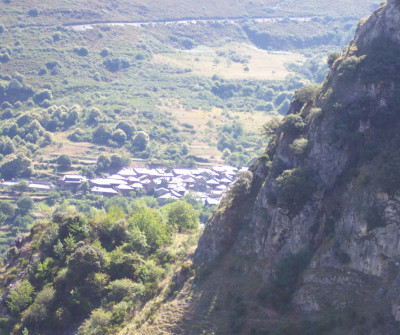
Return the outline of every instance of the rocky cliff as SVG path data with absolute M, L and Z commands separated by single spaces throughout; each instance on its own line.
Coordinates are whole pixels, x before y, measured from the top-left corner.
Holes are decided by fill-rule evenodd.
M 195 261 L 200 267 L 212 262 L 218 262 L 230 255 L 231 266 L 239 268 L 250 278 L 259 276 L 263 280 L 257 296 L 262 305 L 281 315 L 289 315 L 299 318 L 309 317 L 326 320 L 326 312 L 352 314 L 354 322 L 345 327 L 344 322 L 322 329 L 319 334 L 329 334 L 341 329 L 340 333 L 359 334 L 398 334 L 400 318 L 400 179 L 400 0 L 392 0 L 359 24 L 355 38 L 342 54 L 329 56 L 330 72 L 322 87 L 306 87 L 297 92 L 288 115 L 280 124 L 267 126 L 267 131 L 275 130 L 265 154 L 251 169 L 252 176 L 249 185 L 229 194 L 206 228 L 195 255 Z M 286 288 L 279 283 L 285 276 L 285 270 L 293 277 Z M 256 328 L 242 327 L 241 333 L 257 332 Z M 301 333 L 312 326 L 287 332 L 289 334 Z M 305 265 L 295 269 L 300 262 Z M 286 304 L 282 314 L 282 303 Z

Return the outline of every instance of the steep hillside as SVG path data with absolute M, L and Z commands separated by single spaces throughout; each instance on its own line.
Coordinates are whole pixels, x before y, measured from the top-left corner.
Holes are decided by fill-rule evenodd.
M 400 112 L 399 108 L 400 84 L 400 0 L 392 0 L 359 24 L 355 38 L 342 54 L 329 56 L 330 71 L 326 81 L 319 87 L 308 86 L 297 91 L 288 114 L 282 122 L 275 120 L 265 125 L 265 133 L 271 137 L 265 153 L 251 169 L 240 177 L 205 229 L 194 258 L 196 275 L 185 284 L 182 291 L 162 305 L 156 318 L 138 328 L 132 326 L 124 333 L 159 334 L 340 334 L 398 334 L 400 327 L 399 213 L 400 167 Z M 175 320 L 168 323 L 168 315 Z

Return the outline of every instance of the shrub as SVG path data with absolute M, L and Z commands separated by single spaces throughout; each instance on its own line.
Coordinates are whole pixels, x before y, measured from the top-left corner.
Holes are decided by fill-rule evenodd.
M 303 138 L 299 139 L 294 140 L 290 147 L 293 153 L 297 156 L 302 156 L 306 154 L 308 150 L 309 146 L 309 142 L 307 139 Z
M 289 135 L 291 136 L 295 136 L 301 133 L 304 129 L 306 125 L 300 115 L 290 114 L 285 117 L 282 123 L 281 128 L 284 133 Z
M 171 204 L 165 206 L 164 210 L 165 209 L 167 214 L 168 222 L 171 226 L 176 227 L 181 231 L 190 230 L 198 230 L 199 226 L 199 214 L 193 207 L 193 206 L 183 201 L 178 201 Z
M 83 57 L 88 55 L 89 53 L 88 49 L 86 48 L 88 47 L 79 47 L 81 48 L 76 47 L 75 49 L 74 47 L 74 52 L 78 54 L 78 55 Z
M 72 163 L 71 159 L 68 155 L 64 154 L 62 155 L 60 155 L 57 159 L 57 164 L 60 169 L 66 171 L 64 170 L 68 170 L 71 167 Z
M 6 63 L 11 60 L 11 58 L 9 54 L 7 53 L 0 53 L 0 62 L 2 63 Z
M 278 204 L 284 206 L 292 213 L 297 213 L 299 209 L 303 207 L 307 201 L 311 199 L 312 194 L 316 191 L 317 187 L 316 174 L 311 168 L 302 167 L 284 171 L 276 180 Z
M 345 82 L 349 82 L 355 79 L 355 78 L 358 73 L 359 67 L 361 63 L 365 60 L 365 56 L 358 57 L 356 56 L 351 56 L 342 61 L 338 68 L 338 77 L 341 81 Z
M 0 25 L 0 34 L 4 32 L 5 30 L 5 29 L 4 25 Z
M 112 313 L 99 308 L 92 311 L 89 319 L 84 322 L 79 328 L 79 334 L 107 334 L 109 329 L 108 327 L 111 325 L 112 317 Z
M 194 41 L 188 38 L 187 38 L 182 41 L 182 45 L 183 45 L 185 49 L 193 49 L 194 45 L 195 45 Z
M 39 105 L 43 103 L 46 100 L 52 100 L 52 93 L 50 90 L 46 89 L 34 94 L 33 99 L 34 102 Z M 48 107 L 50 106 L 45 106 Z
M 105 256 L 101 250 L 93 246 L 84 245 L 77 248 L 70 258 L 68 266 L 69 275 L 73 278 L 79 281 L 87 277 L 90 273 L 99 272 L 104 268 L 105 264 Z
M 333 67 L 332 66 L 335 62 L 340 56 L 340 53 L 338 52 L 334 52 L 330 54 L 329 53 L 327 60 L 327 64 L 328 62 L 329 67 Z
M 245 200 L 248 196 L 250 194 L 253 175 L 252 172 L 248 171 L 242 171 L 238 173 L 237 178 L 233 184 L 232 183 L 230 187 L 226 193 L 225 198 L 226 200 L 231 199 L 232 199 L 233 204 L 238 204 Z
M 281 119 L 277 117 L 273 117 L 275 118 L 272 118 L 263 125 L 262 130 L 263 134 L 268 138 L 276 134 L 277 130 L 278 130 L 282 123 Z
M 133 139 L 132 144 L 135 149 L 139 151 L 144 151 L 146 148 L 150 140 L 149 135 L 146 133 L 142 131 L 139 131 Z
M 123 130 L 119 129 L 115 130 L 112 135 L 112 140 L 116 142 L 119 146 L 123 146 L 127 138 L 127 136 Z
M 39 14 L 39 10 L 37 8 L 33 7 L 32 9 L 31 7 L 28 11 L 28 16 L 35 17 L 37 17 Z
M 36 325 L 41 322 L 49 318 L 52 311 L 52 308 L 51 308 L 55 298 L 55 290 L 51 287 L 45 287 L 36 297 L 33 305 L 29 307 L 24 318 L 25 322 L 32 325 Z
M 126 279 L 119 279 L 112 282 L 111 282 L 107 288 L 109 291 L 107 298 L 109 301 L 118 302 L 125 298 L 125 297 L 131 300 L 133 300 L 135 296 L 135 294 L 140 293 L 140 284 L 137 284 L 130 280 L 125 278 Z
M 26 215 L 28 213 L 33 209 L 34 203 L 34 202 L 31 197 L 25 196 L 23 196 L 17 201 L 17 205 L 18 209 L 22 215 Z
M 7 304 L 9 311 L 13 314 L 18 314 L 24 310 L 32 301 L 32 297 L 34 290 L 32 286 L 29 281 L 25 280 L 18 286 L 13 290 L 11 292 L 7 299 Z
M 61 39 L 61 35 L 58 31 L 56 34 L 55 32 L 52 36 L 53 41 L 55 42 L 60 40 Z
M 295 91 L 294 98 L 294 100 L 303 104 L 307 103 L 314 100 L 318 91 L 319 85 L 307 85 Z
M 108 48 L 103 48 L 100 53 L 100 54 L 102 57 L 106 57 L 110 55 L 111 53 L 110 49 Z
M 163 245 L 169 243 L 171 238 L 170 231 L 169 227 L 163 222 L 163 218 L 160 212 L 154 209 L 150 208 L 145 208 L 135 212 L 129 220 L 129 224 L 134 227 L 136 226 L 142 232 L 146 235 L 147 244 L 149 245 L 151 252 L 157 250 Z
M 109 140 L 110 139 L 112 135 L 110 131 L 104 125 L 100 125 L 94 130 L 93 135 L 93 142 L 99 144 L 107 145 Z
M 128 60 L 120 58 L 107 58 L 103 63 L 103 64 L 106 68 L 108 70 L 112 72 L 115 72 L 121 69 L 124 69 L 130 67 L 130 63 Z

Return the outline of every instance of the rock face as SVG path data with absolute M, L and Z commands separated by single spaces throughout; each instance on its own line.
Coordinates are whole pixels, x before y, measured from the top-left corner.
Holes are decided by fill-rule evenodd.
M 370 54 L 374 44 L 383 40 L 389 40 L 388 48 L 400 46 L 400 0 L 392 0 L 359 25 L 354 39 L 342 55 L 333 63 L 326 81 L 316 92 L 314 96 L 305 100 L 296 96 L 288 115 L 283 122 L 284 126 L 290 115 L 298 115 L 305 124 L 304 130 L 294 135 L 281 126 L 267 151 L 269 158 L 261 158 L 251 169 L 253 176 L 253 191 L 247 202 L 234 206 L 226 202 L 213 217 L 200 240 L 195 259 L 198 264 L 211 261 L 229 252 L 252 260 L 241 265 L 248 272 L 261 277 L 266 285 L 274 278 L 276 267 L 288 254 L 297 254 L 307 249 L 313 256 L 299 280 L 290 301 L 299 313 L 324 312 L 327 308 L 344 309 L 356 304 L 378 305 L 383 314 L 383 321 L 364 333 L 395 334 L 400 316 L 400 197 L 395 187 L 382 187 L 381 180 L 387 173 L 383 164 L 392 164 L 396 158 L 383 159 L 385 154 L 389 155 L 400 148 L 400 142 L 392 142 L 392 137 L 398 128 L 400 112 L 392 101 L 398 93 L 399 80 L 388 77 L 382 72 L 370 74 L 372 58 Z M 305 168 L 313 171 L 318 182 L 312 193 L 304 198 L 299 209 L 293 211 L 290 202 L 281 199 L 279 181 L 285 170 L 293 170 Z M 308 140 L 308 147 L 303 156 L 293 153 L 293 141 L 299 137 Z M 384 119 L 383 110 L 390 111 L 393 119 L 383 128 L 378 121 Z M 365 158 L 367 148 L 372 145 L 376 148 L 372 156 Z M 295 184 L 294 193 L 303 185 Z M 352 69 L 344 68 L 350 63 L 354 65 Z M 393 186 L 398 178 L 394 175 Z M 394 67 L 389 72 L 399 70 Z M 342 126 L 345 134 L 340 133 Z

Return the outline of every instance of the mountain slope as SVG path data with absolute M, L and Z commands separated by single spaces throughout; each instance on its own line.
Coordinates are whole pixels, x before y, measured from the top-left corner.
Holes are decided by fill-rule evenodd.
M 176 304 L 187 305 L 179 320 L 165 333 L 184 334 L 212 333 L 218 334 L 397 334 L 399 330 L 400 312 L 400 270 L 398 266 L 400 255 L 400 205 L 398 194 L 400 187 L 400 139 L 398 135 L 400 126 L 399 94 L 400 90 L 400 1 L 393 0 L 378 10 L 367 20 L 360 23 L 355 38 L 342 54 L 329 57 L 331 69 L 326 81 L 319 88 L 308 87 L 297 90 L 288 115 L 280 125 L 269 123 L 268 130 L 276 130 L 264 155 L 251 169 L 251 173 L 244 174 L 217 211 L 204 232 L 195 255 L 196 276 L 185 285 L 185 293 L 161 307 L 159 315 L 165 315 Z M 153 323 L 127 333 L 162 333 L 165 329 L 157 316 Z

